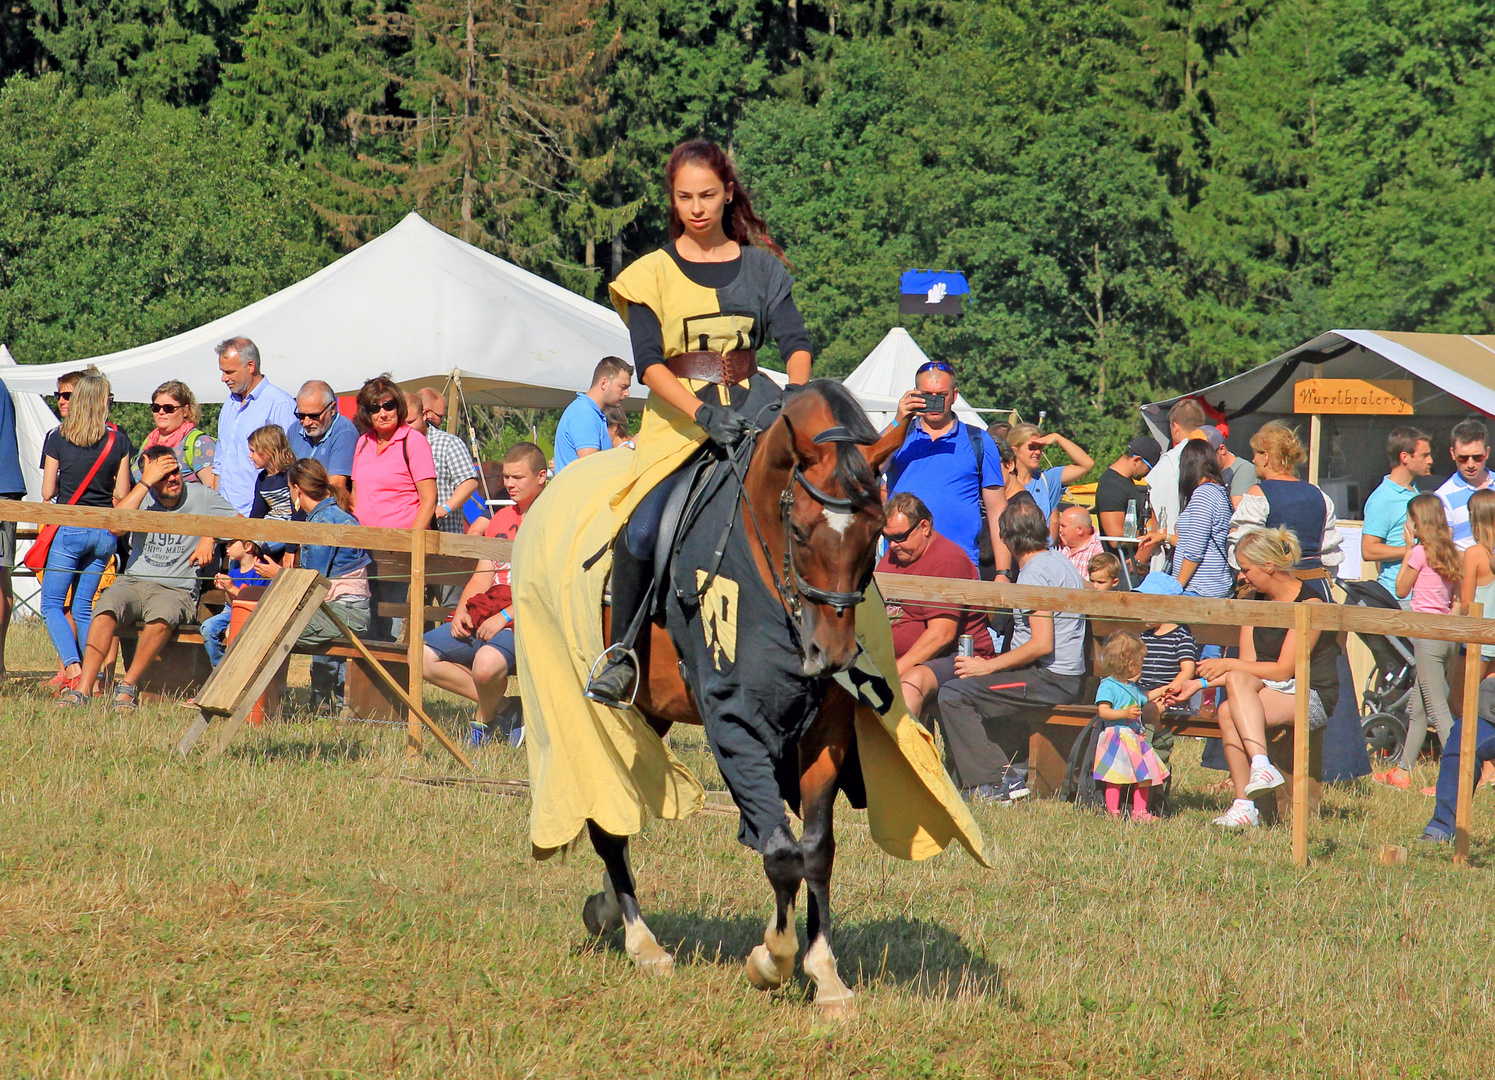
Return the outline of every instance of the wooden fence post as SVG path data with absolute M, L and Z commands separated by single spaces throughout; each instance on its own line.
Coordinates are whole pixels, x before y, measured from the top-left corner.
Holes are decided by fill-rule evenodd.
M 1310 643 L 1313 609 L 1320 605 L 1301 603 L 1295 606 L 1295 699 L 1292 810 L 1292 848 L 1294 865 L 1307 866 L 1308 798 L 1308 769 L 1310 741 Z
M 411 567 L 408 601 L 409 613 L 406 626 L 408 648 L 409 694 L 412 701 L 418 704 L 423 699 L 423 673 L 426 535 L 426 530 L 413 530 L 411 538 Z M 414 760 L 422 754 L 423 730 L 421 718 L 417 709 L 409 708 L 407 724 L 407 760 Z
M 1483 665 L 1481 645 L 1471 643 L 1466 645 L 1463 703 L 1461 725 L 1460 759 L 1455 822 L 1455 840 L 1454 865 L 1467 866 L 1470 846 L 1469 828 L 1473 788 L 1476 765 L 1475 757 L 1478 726 L 1479 683 Z M 1468 607 L 1467 615 L 1478 618 L 1483 616 L 1483 606 L 1477 602 Z

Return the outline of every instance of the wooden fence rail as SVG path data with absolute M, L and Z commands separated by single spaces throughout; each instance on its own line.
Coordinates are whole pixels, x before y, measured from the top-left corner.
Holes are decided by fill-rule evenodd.
M 1376 634 L 1459 642 L 1472 646 L 1466 652 L 1459 790 L 1456 816 L 1455 863 L 1467 864 L 1481 659 L 1480 644 L 1495 644 L 1495 619 L 1483 618 L 1480 606 L 1474 604 L 1466 615 L 1437 615 L 1335 604 L 1300 604 L 1058 589 L 882 573 L 876 579 L 885 599 L 896 602 L 938 603 L 982 612 L 1009 609 L 1059 611 L 1112 621 L 1178 622 L 1196 626 L 1264 626 L 1297 630 L 1294 778 L 1293 857 L 1300 866 L 1307 861 L 1308 660 L 1307 637 L 1312 632 Z M 338 545 L 411 554 L 411 596 L 420 596 L 425 588 L 425 557 L 434 555 L 509 561 L 511 541 L 427 531 L 403 530 L 93 508 L 0 500 L 0 520 L 300 544 Z M 411 698 L 421 700 L 423 605 L 412 601 L 409 655 Z M 412 754 L 420 752 L 420 720 L 412 711 L 408 738 Z

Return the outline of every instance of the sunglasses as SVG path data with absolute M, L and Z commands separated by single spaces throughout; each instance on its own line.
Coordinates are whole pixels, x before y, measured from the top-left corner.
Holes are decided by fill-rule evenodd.
M 901 543 L 906 541 L 917 527 L 917 525 L 912 525 L 907 529 L 900 533 L 892 533 L 884 531 L 882 535 L 889 543 Z
M 370 412 L 376 413 L 387 412 L 399 414 L 401 412 L 403 403 L 399 402 L 395 399 L 389 399 L 376 405 Z
M 1456 462 L 1460 464 L 1467 464 L 1479 462 L 1484 460 L 1489 456 L 1487 452 L 1479 454 L 1455 455 Z
M 438 426 L 444 424 L 446 419 L 445 415 L 436 413 L 432 410 L 425 410 L 423 414 L 424 418 L 428 424 L 432 424 Z
M 945 372 L 954 375 L 954 369 L 949 363 L 942 361 L 928 361 L 916 369 L 916 376 L 932 370 Z
M 299 420 L 309 420 L 318 418 L 325 414 L 332 406 L 330 405 L 318 411 L 314 412 L 305 412 L 295 411 L 294 416 Z
M 149 406 L 151 413 L 171 414 L 179 410 L 182 406 L 175 404 L 156 403 L 152 402 Z
M 73 395 L 73 391 L 58 391 L 55 396 L 60 401 L 69 401 Z
M 1045 449 L 1045 444 L 1038 441 L 1032 441 L 1027 444 L 1026 449 L 1033 452 L 1040 452 Z

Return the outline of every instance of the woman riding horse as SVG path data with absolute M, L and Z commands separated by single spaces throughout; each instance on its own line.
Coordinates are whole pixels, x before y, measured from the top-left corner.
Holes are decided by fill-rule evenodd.
M 677 146 L 666 166 L 671 242 L 629 265 L 610 286 L 610 293 L 629 330 L 638 377 L 651 391 L 636 444 L 633 480 L 613 502 L 617 510 L 634 503 L 628 528 L 613 552 L 611 642 L 586 688 L 592 699 L 620 705 L 629 702 L 640 673 L 634 646 L 646 620 L 640 615 L 652 581 L 653 546 L 683 440 L 732 448 L 752 431 L 752 417 L 781 394 L 778 387 L 756 367 L 756 351 L 771 334 L 785 358 L 789 385 L 807 383 L 811 369 L 810 341 L 791 294 L 793 280 L 725 152 L 713 142 L 699 139 Z
M 652 392 L 634 454 L 593 454 L 565 468 L 535 503 L 513 548 L 514 607 L 523 630 L 516 641 L 531 782 L 530 839 L 537 859 L 566 849 L 586 830 L 605 867 L 603 891 L 587 899 L 582 916 L 590 933 L 622 927 L 626 952 L 641 970 L 667 974 L 674 962 L 641 918 L 628 842 L 651 819 L 684 819 L 704 805 L 705 789 L 662 738 L 674 723 L 701 724 L 741 816 L 740 840 L 760 854 L 777 903 L 763 941 L 747 958 L 748 979 L 761 990 L 783 985 L 799 951 L 793 910 L 801 884 L 808 886 L 806 970 L 822 1010 L 844 1016 L 854 997 L 838 975 L 829 939 L 829 888 L 834 857 L 833 810 L 838 790 L 866 809 L 870 836 L 883 850 L 907 860 L 932 857 L 955 840 L 989 866 L 981 833 L 942 767 L 932 740 L 902 706 L 885 606 L 871 577 L 883 513 L 878 474 L 904 434 L 898 428 L 879 437 L 845 387 L 822 379 L 786 395 L 756 369 L 754 351 L 771 334 L 788 357 L 790 383 L 809 378 L 809 344 L 790 295 L 792 284 L 725 156 L 713 143 L 694 142 L 678 148 L 669 161 L 672 244 L 635 262 L 611 287 L 628 322 L 641 379 Z M 698 476 L 664 561 L 652 567 L 664 503 L 683 475 Z M 794 838 L 786 804 L 804 821 L 801 839 Z M 602 605 L 611 588 L 610 622 Z

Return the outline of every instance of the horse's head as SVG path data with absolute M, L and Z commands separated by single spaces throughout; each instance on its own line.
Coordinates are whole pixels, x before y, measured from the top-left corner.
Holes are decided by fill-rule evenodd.
M 792 618 L 797 623 L 805 674 L 816 678 L 849 669 L 857 655 L 855 608 L 870 581 L 884 515 L 880 481 L 882 467 L 901 441 L 895 432 L 880 439 L 858 403 L 838 382 L 817 379 L 785 399 L 781 416 L 768 430 L 758 448 L 763 469 L 753 469 L 748 496 L 753 501 L 772 565 L 759 566 L 767 579 L 777 578 Z

